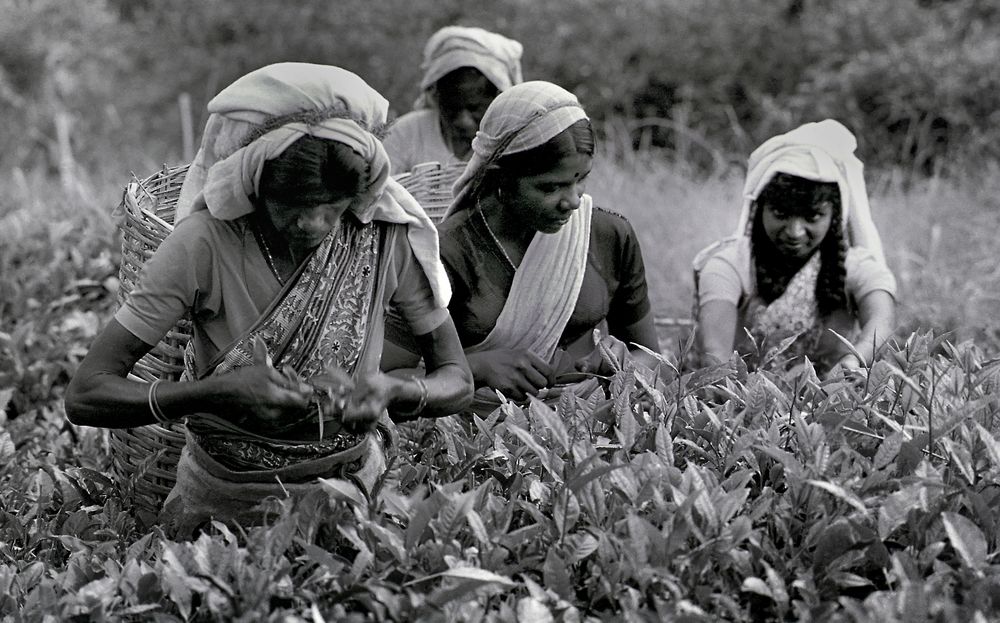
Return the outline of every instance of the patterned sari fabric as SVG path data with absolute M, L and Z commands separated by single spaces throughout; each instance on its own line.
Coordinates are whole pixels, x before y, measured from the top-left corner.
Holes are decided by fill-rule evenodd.
M 193 352 L 188 352 L 186 374 L 192 378 L 223 374 L 254 363 L 254 344 L 259 341 L 265 344 L 276 368 L 289 367 L 306 380 L 320 374 L 328 367 L 338 367 L 353 374 L 364 344 L 376 288 L 380 233 L 378 224 L 358 225 L 346 218 L 323 242 L 256 325 L 219 356 L 215 366 L 199 375 L 193 368 Z M 324 456 L 358 445 L 365 437 L 339 430 L 339 414 L 321 411 L 315 407 L 298 420 L 267 429 L 248 418 L 233 421 L 208 414 L 190 419 L 188 426 L 198 444 L 217 461 L 234 469 L 278 468 Z M 322 440 L 318 436 L 318 430 L 325 431 Z M 318 418 L 324 419 L 322 429 Z
M 799 336 L 785 352 L 789 356 L 797 357 L 815 352 L 823 329 L 816 297 L 816 284 L 821 263 L 819 253 L 815 253 L 790 281 L 782 294 L 768 305 L 758 298 L 750 301 L 747 315 L 750 332 L 759 345 L 766 339 L 770 345 L 776 345 L 782 341 L 793 336 Z
M 211 518 L 251 523 L 262 518 L 259 503 L 269 496 L 284 497 L 314 490 L 317 478 L 335 477 L 351 480 L 367 494 L 385 468 L 385 451 L 395 443 L 395 430 L 386 416 L 373 433 L 351 433 L 340 428 L 340 414 L 313 407 L 299 419 L 269 428 L 248 417 L 227 419 L 211 414 L 196 414 L 187 419 L 187 443 L 178 466 L 177 482 L 159 519 L 172 533 L 183 537 Z M 186 379 L 224 374 L 254 363 L 254 343 L 263 341 L 276 368 L 289 367 L 306 380 L 335 365 L 353 374 L 365 345 L 372 314 L 382 311 L 376 299 L 382 225 L 377 222 L 363 225 L 344 218 L 303 265 L 261 319 L 222 354 L 208 371 L 195 371 L 193 351 L 186 351 Z

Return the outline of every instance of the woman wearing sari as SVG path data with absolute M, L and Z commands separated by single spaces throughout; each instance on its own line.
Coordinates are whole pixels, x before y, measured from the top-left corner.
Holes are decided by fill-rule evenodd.
M 579 382 L 579 372 L 607 372 L 593 338 L 595 328 L 603 328 L 606 342 L 617 344 L 619 357 L 637 357 L 652 368 L 655 360 L 637 347 L 658 348 L 638 239 L 627 220 L 617 214 L 595 207 L 583 187 L 592 165 L 595 142 L 590 121 L 574 95 L 552 83 L 535 81 L 514 86 L 498 96 L 485 113 L 473 144 L 473 156 L 455 187 L 456 199 L 440 225 L 441 255 L 454 289 L 450 307 L 477 386 L 475 410 L 482 414 L 498 406 L 497 391 L 516 401 L 531 395 L 550 395 L 552 387 L 572 378 L 582 385 L 566 386 L 582 394 L 596 389 L 595 381 Z
M 808 356 L 822 372 L 839 367 L 855 369 L 870 363 L 877 349 L 893 332 L 896 283 L 884 260 L 881 241 L 871 217 L 861 163 L 854 154 L 856 139 L 839 121 L 829 120 L 808 124 L 768 140 L 751 154 L 744 189 L 744 202 L 735 234 L 701 251 L 694 261 L 699 342 L 704 364 L 728 360 L 734 349 L 743 357 L 763 349 L 764 340 L 773 345 L 797 335 L 786 353 L 792 362 L 802 355 Z M 853 350 L 838 335 L 850 340 Z
M 421 94 L 414 105 L 414 110 L 402 116 L 391 126 L 385 139 L 385 146 L 391 160 L 394 173 L 409 171 L 417 164 L 434 161 L 443 164 L 466 162 L 471 154 L 471 144 L 483 114 L 496 95 L 521 81 L 521 44 L 504 36 L 474 27 L 448 26 L 437 31 L 426 43 L 422 65 Z
M 210 518 L 248 522 L 259 516 L 258 503 L 269 496 L 307 491 L 322 477 L 347 477 L 368 492 L 383 469 L 394 429 L 385 412 L 399 418 L 451 414 L 471 399 L 471 378 L 447 308 L 451 288 L 439 259 L 436 231 L 416 202 L 390 178 L 388 159 L 376 133 L 387 117 L 387 101 L 354 74 L 336 67 L 284 62 L 259 69 L 237 80 L 213 99 L 202 145 L 182 188 L 179 223 L 145 265 L 139 283 L 84 359 L 65 396 L 68 415 L 75 424 L 125 428 L 185 418 L 187 439 L 163 518 L 182 534 Z M 127 379 L 128 370 L 188 311 L 195 331 L 185 353 L 185 371 L 181 382 L 136 383 Z M 378 372 L 384 329 L 384 309 L 391 303 L 406 320 L 427 363 L 426 378 L 391 378 Z

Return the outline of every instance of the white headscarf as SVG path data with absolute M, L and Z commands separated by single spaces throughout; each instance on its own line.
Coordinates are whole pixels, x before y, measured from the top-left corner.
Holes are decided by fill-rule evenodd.
M 593 208 L 591 198 L 584 194 L 578 207 L 559 231 L 552 234 L 535 233 L 516 272 L 504 306 L 492 330 L 483 342 L 465 349 L 472 352 L 502 348 L 527 349 L 545 360 L 551 360 L 578 299 L 587 264 Z M 495 99 L 485 113 L 472 146 L 474 154 L 455 186 L 456 198 L 449 210 L 452 214 L 466 194 L 476 192 L 488 165 L 505 155 L 526 151 L 541 146 L 577 122 L 588 117 L 573 94 L 552 83 L 533 81 L 513 86 Z
M 421 267 L 428 277 L 437 305 L 444 308 L 450 299 L 450 285 L 440 259 L 436 229 L 423 210 L 410 194 L 391 178 L 389 160 L 381 143 L 371 131 L 385 123 L 389 103 L 357 75 L 337 67 L 302 63 L 280 63 L 264 67 L 243 76 L 219 93 L 208 105 L 210 115 L 199 150 L 186 176 L 178 201 L 177 220 L 197 210 L 206 209 L 216 218 L 227 221 L 249 214 L 255 209 L 249 197 L 257 194 L 264 163 L 275 158 L 301 137 L 306 135 L 342 142 L 366 159 L 370 166 L 368 189 L 356 198 L 350 209 L 364 224 L 376 220 L 406 225 L 408 240 Z
M 857 144 L 855 136 L 838 121 L 828 119 L 823 121 L 805 124 L 787 133 L 770 138 L 751 153 L 748 163 L 748 168 L 743 194 L 743 204 L 735 236 L 747 236 L 752 226 L 752 210 L 754 202 L 776 173 L 782 172 L 818 182 L 837 183 L 840 193 L 842 209 L 842 222 L 850 245 L 865 247 L 879 260 L 885 264 L 882 242 L 872 219 L 863 173 L 863 164 L 854 154 Z
M 522 81 L 520 60 L 524 49 L 519 42 L 486 30 L 474 27 L 448 26 L 437 31 L 425 45 L 422 67 L 424 72 L 420 85 L 422 93 L 415 103 L 414 109 L 431 108 L 435 104 L 426 92 L 448 73 L 463 67 L 472 67 L 481 72 L 498 90 L 503 91 Z
M 529 81 L 515 86 L 499 95 L 488 107 L 472 144 L 473 153 L 463 173 L 455 183 L 453 190 L 455 198 L 448 214 L 455 212 L 468 193 L 475 192 L 488 166 L 503 156 L 529 150 L 542 145 L 562 132 L 578 121 L 588 118 L 575 95 L 552 83 L 541 81 Z

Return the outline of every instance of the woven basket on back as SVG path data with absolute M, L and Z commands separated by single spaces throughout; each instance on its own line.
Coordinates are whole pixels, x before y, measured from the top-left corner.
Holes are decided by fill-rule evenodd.
M 399 174 L 394 178 L 411 193 L 435 224 L 439 223 L 444 217 L 453 197 L 452 192 L 452 186 L 465 169 L 465 163 L 457 163 L 449 165 L 443 165 L 437 162 L 426 162 L 414 166 L 410 171 Z
M 121 206 L 122 254 L 120 272 L 119 304 L 123 303 L 136 284 L 142 267 L 173 227 L 177 199 L 188 165 L 177 167 L 167 167 L 143 180 L 134 179 L 126 187 Z M 182 425 L 178 423 L 165 427 L 157 424 L 130 429 L 111 429 L 110 437 L 113 456 L 112 469 L 121 483 L 134 479 L 133 501 L 137 508 L 154 514 L 158 513 L 163 501 L 175 483 L 176 466 L 185 440 Z M 177 380 L 183 370 L 183 350 L 191 335 L 191 325 L 188 318 L 184 318 L 152 349 L 137 362 L 129 378 L 147 382 L 157 379 Z

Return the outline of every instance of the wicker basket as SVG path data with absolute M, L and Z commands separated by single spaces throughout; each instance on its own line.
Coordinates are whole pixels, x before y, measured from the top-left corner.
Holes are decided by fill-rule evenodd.
M 449 165 L 443 165 L 437 162 L 426 162 L 414 166 L 410 171 L 399 174 L 395 179 L 412 194 L 435 224 L 443 220 L 445 214 L 453 199 L 452 186 L 465 169 L 465 163 L 457 163 Z
M 143 180 L 134 179 L 126 187 L 120 208 L 121 214 L 122 253 L 120 270 L 119 305 L 123 302 L 135 286 L 143 265 L 173 228 L 176 204 L 188 165 L 177 167 L 167 167 Z M 134 482 L 133 501 L 137 509 L 156 515 L 175 482 L 176 466 L 185 440 L 182 425 L 178 423 L 165 427 L 156 424 L 130 429 L 111 429 L 112 471 L 120 482 Z M 152 349 L 135 364 L 129 378 L 150 383 L 154 379 L 177 380 L 183 370 L 183 351 L 191 335 L 191 322 L 185 317 Z

